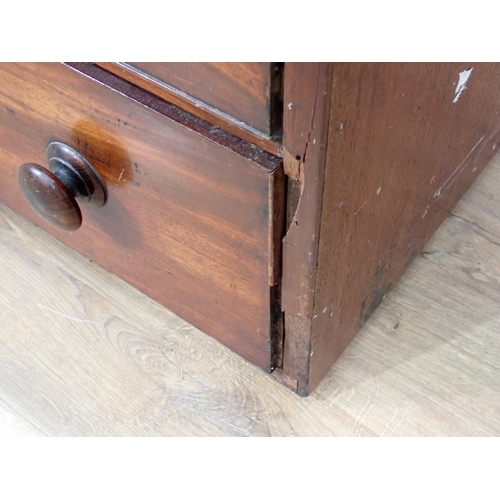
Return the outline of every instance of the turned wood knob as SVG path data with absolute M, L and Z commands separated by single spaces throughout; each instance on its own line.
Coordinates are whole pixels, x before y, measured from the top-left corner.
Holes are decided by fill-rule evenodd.
M 51 142 L 47 148 L 47 157 L 49 169 L 34 163 L 22 164 L 18 171 L 18 181 L 20 189 L 28 203 L 43 220 L 54 227 L 66 231 L 75 231 L 82 225 L 82 215 L 78 202 L 85 203 L 97 207 L 102 206 L 106 200 L 106 190 L 100 177 L 91 165 L 77 152 L 68 146 L 58 142 Z

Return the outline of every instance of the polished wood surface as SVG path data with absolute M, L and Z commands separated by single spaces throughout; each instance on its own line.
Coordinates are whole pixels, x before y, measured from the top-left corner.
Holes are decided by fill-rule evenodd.
M 195 63 L 165 63 L 133 62 L 128 65 L 207 104 L 216 109 L 225 113 L 270 136 L 274 134 L 272 128 L 273 122 L 271 112 L 273 65 L 269 63 L 246 62 L 242 63 L 211 62 Z
M 0 436 L 422 436 L 500 436 L 500 316 L 497 309 L 500 301 L 500 157 L 496 157 L 451 213 L 313 393 L 307 398 L 300 398 L 255 367 L 152 300 L 11 211 L 0 206 L 0 388 Z
M 149 109 L 157 112 L 184 127 L 250 160 L 260 166 L 270 171 L 274 170 L 281 162 L 279 158 L 225 130 L 204 119 L 198 117 L 176 105 L 158 98 L 158 97 L 150 92 L 116 76 L 91 63 L 80 63 L 64 63 L 85 75 L 137 102 Z
M 244 62 L 162 63 L 133 62 L 128 64 L 134 68 L 153 77 L 158 80 L 187 94 L 271 137 L 281 135 L 281 120 L 280 83 L 282 64 L 265 62 Z
M 308 394 L 319 382 L 396 282 L 461 196 L 491 158 L 500 138 L 500 64 L 333 64 L 331 90 L 328 96 L 328 82 L 317 85 L 314 120 L 293 113 L 293 99 L 287 97 L 287 92 L 300 96 L 300 87 L 309 88 L 308 65 L 287 65 L 285 69 L 285 171 L 302 172 L 302 194 L 298 204 L 298 214 L 306 206 L 317 214 L 313 224 L 292 226 L 285 239 L 283 306 L 285 310 L 285 373 L 286 367 L 287 342 L 291 340 L 302 354 L 302 369 L 287 372 L 299 380 L 299 393 Z M 292 150 L 298 130 L 305 137 L 302 157 Z M 323 120 L 325 105 L 329 122 L 327 142 L 322 135 L 325 127 L 314 123 Z M 306 280 L 298 282 L 297 262 L 305 263 Z M 294 241 L 310 242 L 309 247 L 286 244 L 293 235 Z M 470 77 L 462 89 L 460 83 L 465 74 Z M 287 78 L 287 71 L 295 71 L 296 79 Z M 309 182 L 321 187 L 312 193 Z M 305 250 L 311 252 L 309 260 L 304 257 Z
M 282 65 L 275 64 L 243 63 L 220 63 L 216 64 L 202 63 L 139 63 L 140 67 L 146 66 L 152 73 L 145 72 L 127 63 L 109 62 L 96 62 L 98 66 L 153 93 L 159 97 L 180 107 L 265 150 L 274 155 L 282 157 L 281 138 L 282 99 L 281 95 Z M 258 112 L 263 114 L 264 132 L 249 125 L 244 118 Z M 268 109 L 266 103 L 267 85 L 271 90 Z M 255 95 L 255 85 L 260 91 L 261 95 Z M 244 69 L 243 74 L 238 74 L 238 69 Z M 192 70 L 194 74 L 194 80 L 189 76 Z M 239 118 L 232 113 L 241 114 L 243 118 Z M 174 86 L 168 85 L 169 80 L 173 82 Z M 192 92 L 186 94 L 186 88 Z M 274 119 L 264 118 L 268 115 Z M 222 105 L 221 110 L 216 106 Z M 154 77 L 158 73 L 159 79 Z
M 0 141 L 2 181 L 0 188 L 0 200 L 83 254 L 146 293 L 265 370 L 271 370 L 276 322 L 274 301 L 278 300 L 269 283 L 273 281 L 274 269 L 270 269 L 270 255 L 274 254 L 275 219 L 270 205 L 274 189 L 279 189 L 280 160 L 169 104 L 162 102 L 137 88 L 92 65 L 75 64 L 73 68 L 55 64 L 0 64 Z M 17 187 L 17 168 L 27 160 L 43 164 L 47 144 L 56 138 L 82 153 L 101 175 L 108 190 L 108 202 L 97 210 L 85 210 L 81 229 L 74 233 L 57 232 L 34 216 Z M 79 73 L 88 70 L 90 76 Z

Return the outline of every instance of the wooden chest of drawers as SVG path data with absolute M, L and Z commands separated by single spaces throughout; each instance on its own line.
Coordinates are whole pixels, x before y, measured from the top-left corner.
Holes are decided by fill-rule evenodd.
M 0 155 L 1 169 L 0 200 L 71 246 L 129 282 L 301 394 L 306 396 L 317 384 L 494 153 L 500 137 L 500 64 L 391 64 L 269 63 L 213 64 L 125 63 L 0 64 Z M 32 162 L 47 167 L 46 148 L 54 140 L 65 144 L 83 156 L 99 174 L 107 191 L 107 202 L 100 208 L 81 205 L 84 223 L 78 231 L 62 232 L 39 218 L 25 201 L 18 186 L 19 165 Z

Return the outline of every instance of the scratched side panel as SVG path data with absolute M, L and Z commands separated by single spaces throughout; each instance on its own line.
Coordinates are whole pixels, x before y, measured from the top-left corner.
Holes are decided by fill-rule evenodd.
M 500 65 L 465 63 L 434 64 L 335 64 L 333 70 L 330 117 L 314 299 L 310 356 L 309 387 L 302 390 L 305 394 L 315 387 L 440 224 L 494 154 L 500 139 Z M 465 87 L 457 86 L 468 77 Z

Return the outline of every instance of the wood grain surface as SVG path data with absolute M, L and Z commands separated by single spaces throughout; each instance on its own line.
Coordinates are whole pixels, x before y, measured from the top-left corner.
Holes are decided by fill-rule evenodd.
M 74 65 L 80 72 L 89 69 L 91 78 L 61 64 L 0 64 L 0 151 L 2 182 L 0 186 L 0 200 L 30 219 L 67 244 L 124 279 L 266 370 L 271 370 L 274 325 L 276 293 L 270 289 L 276 274 L 273 266 L 280 248 L 273 223 L 281 230 L 280 211 L 273 209 L 273 190 L 284 191 L 284 179 L 276 170 L 281 168 L 279 159 L 123 81 L 92 65 Z M 82 229 L 70 234 L 56 231 L 39 219 L 28 206 L 17 187 L 17 169 L 25 162 L 45 163 L 46 145 L 53 140 L 58 140 L 79 151 L 103 177 L 109 196 L 106 206 L 96 209 L 84 208 Z M 107 84 L 119 85 L 119 92 L 95 80 L 103 75 Z
M 175 315 L 10 210 L 0 209 L 0 436 L 500 436 L 500 318 L 498 306 L 500 299 L 500 157 L 496 157 L 450 214 L 314 392 L 307 398 L 300 398 L 249 363 Z
M 194 63 L 162 62 L 107 63 L 99 62 L 98 65 L 194 113 L 224 128 L 229 127 L 231 132 L 237 135 L 243 133 L 246 140 L 253 135 L 257 140 L 261 140 L 263 145 L 275 149 L 282 133 L 282 106 L 281 83 L 283 63 L 233 62 L 219 62 L 215 63 L 205 62 Z
M 305 94 L 299 92 L 301 87 L 310 88 L 310 65 L 293 64 L 285 66 L 285 110 L 285 171 L 299 172 L 296 176 L 303 185 L 295 220 L 286 236 L 284 249 L 285 369 L 288 343 L 290 339 L 302 356 L 302 372 L 289 372 L 299 379 L 300 393 L 307 394 L 314 388 L 383 299 L 474 179 L 491 158 L 500 139 L 500 65 L 467 63 L 432 64 L 333 64 L 331 90 L 319 78 L 313 103 L 316 112 L 310 117 L 301 110 Z M 312 211 L 320 215 L 320 222 L 302 224 L 300 215 Z M 465 90 L 458 85 L 465 73 L 469 76 Z M 302 145 L 295 157 L 293 149 L 297 136 Z M 325 129 L 320 120 L 328 120 L 328 138 L 321 135 Z M 288 80 L 287 73 L 295 67 L 296 78 Z M 298 275 L 298 263 L 306 263 L 306 268 Z M 320 189 L 308 187 L 308 183 L 319 184 Z M 288 93 L 296 96 L 296 101 L 287 97 Z M 325 105 L 329 110 L 325 118 Z

